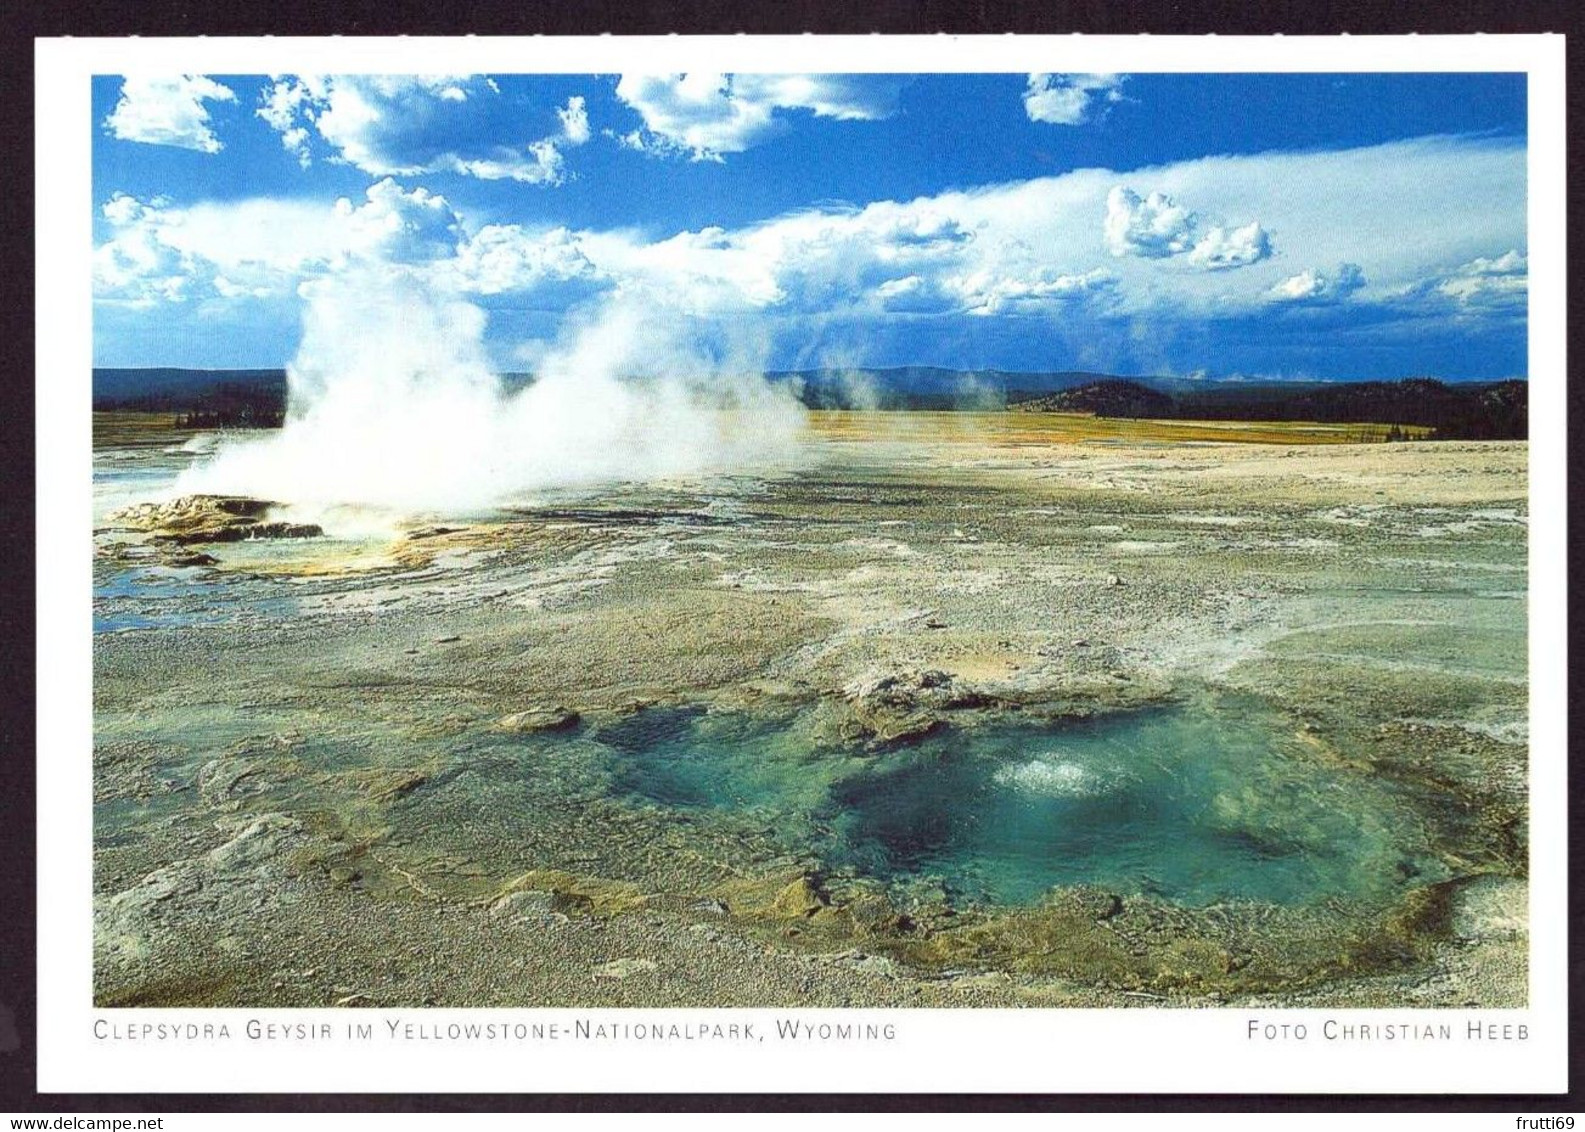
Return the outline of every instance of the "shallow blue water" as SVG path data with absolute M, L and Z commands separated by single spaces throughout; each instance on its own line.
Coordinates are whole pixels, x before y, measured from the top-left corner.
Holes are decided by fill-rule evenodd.
M 769 726 L 744 719 L 680 712 L 646 714 L 597 736 L 612 752 L 614 788 L 636 799 L 667 807 L 740 811 L 760 815 L 795 841 L 811 841 L 827 865 L 890 881 L 938 878 L 955 894 L 995 903 L 1031 903 L 1055 886 L 1087 884 L 1201 904 L 1240 899 L 1293 905 L 1331 897 L 1376 901 L 1441 875 L 1404 809 L 1381 785 L 1367 778 L 1322 766 L 1278 719 L 1240 704 L 1211 700 L 1072 723 L 951 729 L 902 752 L 873 755 L 810 747 L 795 724 Z
M 147 561 L 131 562 L 102 559 L 94 563 L 93 632 L 97 634 L 132 630 L 177 628 L 225 623 L 251 624 L 294 616 L 299 608 L 295 597 L 282 582 L 232 573 L 228 574 L 205 568 L 176 568 Z M 114 527 L 113 512 L 128 505 L 160 499 L 169 494 L 181 470 L 190 465 L 198 453 L 152 447 L 97 449 L 94 455 L 94 520 L 96 528 Z M 111 532 L 104 536 L 112 540 L 124 537 Z
M 254 623 L 291 617 L 297 612 L 298 603 L 281 582 L 239 575 L 226 575 L 204 568 L 182 568 L 96 563 L 93 596 L 93 630 L 95 634 L 138 629 L 175 628 L 222 623 Z

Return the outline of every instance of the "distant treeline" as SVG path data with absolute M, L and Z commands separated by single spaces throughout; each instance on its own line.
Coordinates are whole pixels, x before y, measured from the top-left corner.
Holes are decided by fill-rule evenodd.
M 177 399 L 168 395 L 150 396 L 146 406 L 127 406 L 133 410 L 153 412 L 170 411 L 176 414 L 175 428 L 201 430 L 231 428 L 280 428 L 284 421 L 286 396 L 284 388 L 262 387 L 229 382 L 185 399 Z
M 1025 372 L 994 370 L 963 371 L 929 366 L 821 368 L 792 371 L 770 371 L 764 375 L 770 383 L 787 386 L 807 408 L 825 410 L 895 410 L 899 411 L 982 410 L 998 409 L 1006 406 L 1010 391 L 1016 389 L 1034 395 L 1075 387 L 1108 376 L 1081 371 Z
M 1516 439 L 1528 435 L 1526 382 L 1454 383 L 1427 378 L 1384 381 L 1284 383 L 1215 382 L 1167 378 L 1128 378 L 1074 371 L 1031 373 L 991 370 L 968 372 L 929 367 L 900 367 L 891 369 L 780 371 L 765 375 L 771 382 L 787 385 L 807 407 L 821 409 L 950 410 L 955 409 L 1078 412 L 1121 418 L 1250 421 L 1304 421 L 1430 428 L 1437 439 Z M 171 413 L 178 428 L 279 428 L 285 414 L 287 382 L 284 370 L 95 369 L 93 409 Z M 531 374 L 501 374 L 508 390 L 532 384 Z
M 284 407 L 275 407 L 245 401 L 196 409 L 177 416 L 173 425 L 179 429 L 200 430 L 257 428 L 262 429 L 273 429 L 282 427 L 284 420 Z
M 1153 419 L 1361 423 L 1433 429 L 1433 439 L 1522 439 L 1528 436 L 1527 383 L 1515 380 L 1455 385 L 1428 378 L 1294 386 L 1221 384 L 1167 393 L 1133 380 L 1109 378 L 1048 395 L 1009 395 L 1010 407 L 1016 411 L 1082 412 L 1104 417 Z
M 119 411 L 173 414 L 175 427 L 189 429 L 244 428 L 279 428 L 284 420 L 287 383 L 283 370 L 237 370 L 221 371 L 166 369 L 95 369 L 93 377 L 93 408 L 97 411 Z

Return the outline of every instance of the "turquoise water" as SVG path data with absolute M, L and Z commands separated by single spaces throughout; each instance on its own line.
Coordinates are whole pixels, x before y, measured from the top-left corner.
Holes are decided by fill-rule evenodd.
M 151 553 L 147 561 L 120 561 L 99 557 L 94 565 L 93 632 L 97 634 L 131 630 L 168 629 L 219 624 L 251 624 L 293 617 L 300 611 L 296 593 L 287 582 L 200 567 L 173 567 L 156 564 Z M 115 530 L 112 515 L 121 508 L 170 496 L 178 474 L 200 454 L 157 447 L 97 449 L 93 459 L 94 525 L 110 541 L 137 541 Z M 220 552 L 232 567 L 245 552 L 264 558 L 274 548 L 228 545 Z
M 143 629 L 165 629 L 228 623 L 251 623 L 292 617 L 299 606 L 286 583 L 276 580 L 224 574 L 205 568 L 180 568 L 99 562 L 95 564 L 93 599 L 93 630 L 94 634 Z
M 811 747 L 796 721 L 770 726 L 739 717 L 682 712 L 646 713 L 596 736 L 611 752 L 614 789 L 637 801 L 684 811 L 732 811 L 759 815 L 793 841 L 811 844 L 827 866 L 893 882 L 938 878 L 955 895 L 996 904 L 1033 903 L 1054 886 L 1089 884 L 1124 893 L 1150 893 L 1197 906 L 1236 899 L 1296 905 L 1328 898 L 1378 901 L 1442 875 L 1401 802 L 1369 778 L 1322 765 L 1283 722 L 1244 703 L 1211 700 L 1069 723 L 948 729 L 904 751 L 879 756 Z

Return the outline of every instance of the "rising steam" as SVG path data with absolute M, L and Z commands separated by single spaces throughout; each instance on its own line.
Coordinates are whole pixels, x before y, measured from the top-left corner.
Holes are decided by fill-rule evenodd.
M 508 392 L 487 360 L 483 344 L 485 313 L 469 302 L 437 295 L 415 281 L 363 274 L 321 281 L 309 290 L 302 344 L 288 371 L 288 412 L 283 429 L 265 437 L 226 439 L 211 458 L 185 471 L 177 491 L 239 494 L 310 508 L 370 506 L 400 513 L 470 514 L 541 489 L 783 466 L 796 455 L 804 411 L 788 390 L 763 380 L 763 356 L 742 342 L 706 353 L 665 308 L 630 298 L 611 300 L 569 325 L 563 339 L 540 360 L 533 384 Z

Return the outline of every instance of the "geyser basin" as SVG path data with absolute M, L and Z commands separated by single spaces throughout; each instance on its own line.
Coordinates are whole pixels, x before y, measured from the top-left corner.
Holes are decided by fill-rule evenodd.
M 1444 878 L 1447 870 L 1431 855 L 1410 809 L 1384 785 L 1366 776 L 1324 764 L 1290 726 L 1247 703 L 1209 697 L 1194 703 L 1056 724 L 993 723 L 948 729 L 902 751 L 876 755 L 811 747 L 798 723 L 773 725 L 741 717 L 679 712 L 646 713 L 598 736 L 612 753 L 614 789 L 659 807 L 755 815 L 792 843 L 817 852 L 826 866 L 901 884 L 938 878 L 955 898 L 1001 904 L 1031 903 L 1055 886 L 1096 885 L 1124 894 L 1148 893 L 1195 906 L 1232 900 L 1299 905 L 1331 898 L 1374 903 L 1391 900 L 1406 887 Z

